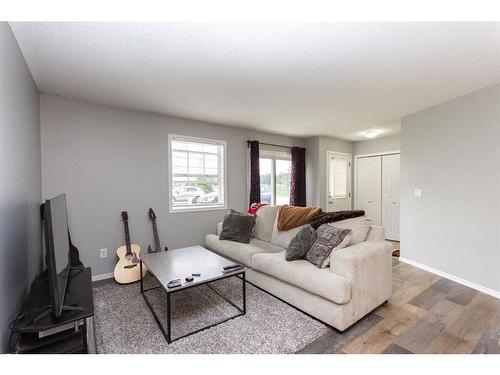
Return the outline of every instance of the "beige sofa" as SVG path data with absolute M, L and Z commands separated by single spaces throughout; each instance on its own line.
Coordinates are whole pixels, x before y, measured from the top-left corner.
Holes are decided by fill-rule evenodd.
M 371 311 L 389 299 L 392 289 L 391 243 L 386 242 L 383 227 L 370 226 L 370 221 L 365 217 L 340 221 L 332 225 L 353 228 L 353 239 L 350 246 L 332 253 L 329 268 L 319 269 L 306 260 L 285 261 L 286 246 L 301 227 L 286 231 L 278 231 L 276 226 L 278 206 L 269 206 L 258 210 L 254 238 L 247 244 L 218 239 L 222 224 L 218 223 L 217 234 L 206 235 L 205 244 L 207 248 L 247 267 L 246 277 L 248 281 L 292 305 L 341 331 L 345 330 Z M 366 239 L 363 237 L 368 232 Z

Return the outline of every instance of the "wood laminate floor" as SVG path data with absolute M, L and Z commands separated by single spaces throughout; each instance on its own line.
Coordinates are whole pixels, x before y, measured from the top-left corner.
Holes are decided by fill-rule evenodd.
M 500 353 L 500 300 L 462 285 L 401 262 L 393 268 L 393 294 L 387 305 L 383 305 L 365 317 L 352 327 L 342 334 L 331 330 L 298 352 L 299 353 L 341 353 L 345 354 L 370 353 L 404 354 L 419 353 Z

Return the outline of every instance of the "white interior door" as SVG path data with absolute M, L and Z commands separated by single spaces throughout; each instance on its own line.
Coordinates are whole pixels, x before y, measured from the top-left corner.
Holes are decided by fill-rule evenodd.
M 385 228 L 386 237 L 387 239 L 399 241 L 399 219 L 400 205 L 399 196 L 400 174 L 400 154 L 394 154 L 390 155 L 382 155 L 382 224 Z
M 381 211 L 381 200 L 382 178 L 382 156 L 360 157 L 357 162 L 357 194 L 356 198 L 358 209 L 364 210 L 366 216 L 372 219 L 373 225 L 381 225 L 382 218 Z
M 327 151 L 327 211 L 332 211 L 351 210 L 351 155 L 348 154 L 338 153 Z

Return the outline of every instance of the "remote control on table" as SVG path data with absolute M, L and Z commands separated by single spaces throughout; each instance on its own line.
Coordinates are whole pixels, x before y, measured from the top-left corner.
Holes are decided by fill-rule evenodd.
M 180 279 L 178 279 L 170 281 L 167 285 L 168 288 L 173 288 L 180 287 L 182 285 L 180 281 Z
M 222 273 L 223 271 L 224 275 L 225 273 L 229 273 L 242 270 L 245 268 L 242 266 L 236 266 L 238 267 L 234 267 L 227 269 L 223 269 Z
M 223 269 L 226 270 L 242 267 L 244 266 L 237 264 L 231 264 L 233 265 L 229 265 L 223 266 Z

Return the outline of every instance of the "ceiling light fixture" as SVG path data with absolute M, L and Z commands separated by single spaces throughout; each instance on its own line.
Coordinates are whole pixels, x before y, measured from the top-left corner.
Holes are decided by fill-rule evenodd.
M 380 131 L 376 130 L 369 130 L 364 132 L 365 137 L 369 138 L 373 138 L 377 137 L 380 133 Z

